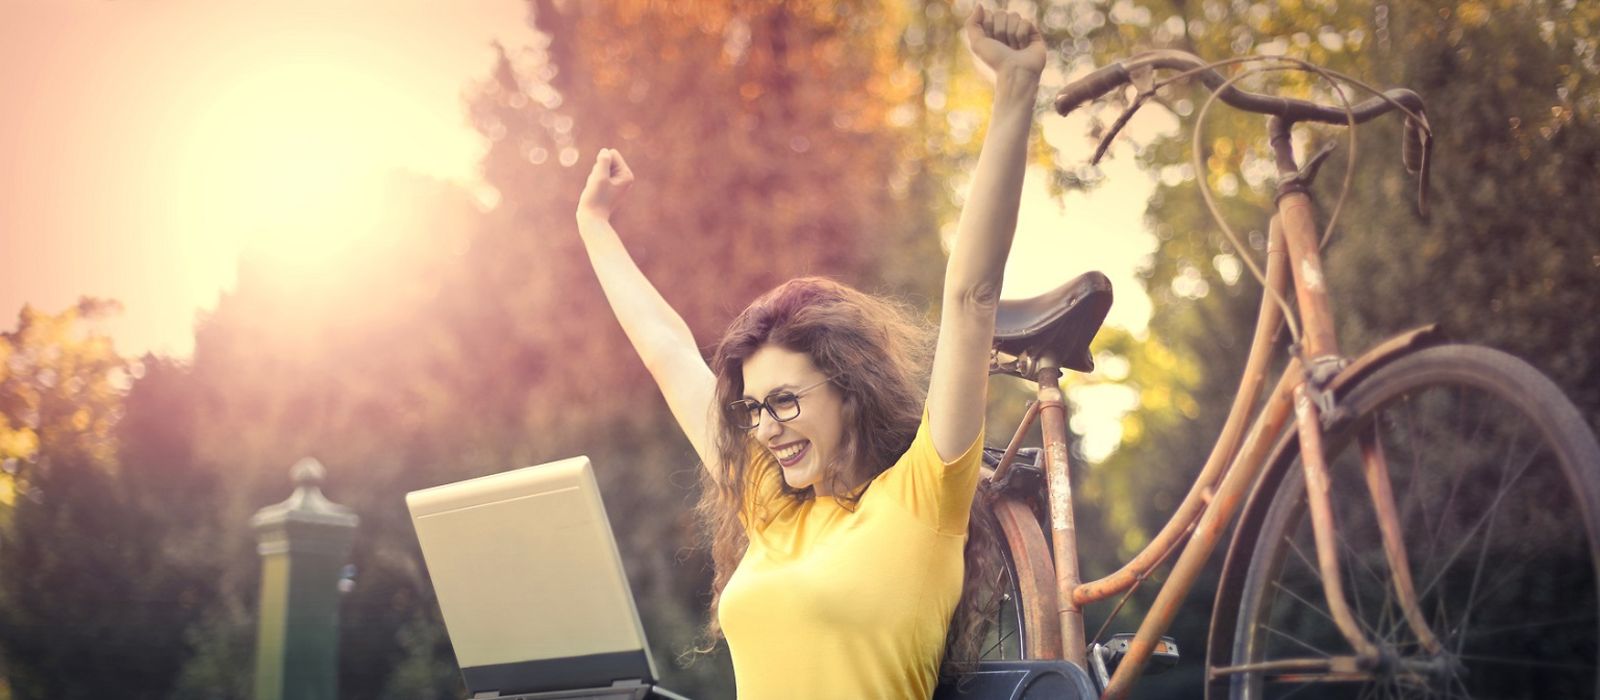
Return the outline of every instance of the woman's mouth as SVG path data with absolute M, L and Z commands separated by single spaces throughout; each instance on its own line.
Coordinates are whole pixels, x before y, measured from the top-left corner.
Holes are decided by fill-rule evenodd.
M 809 451 L 811 443 L 807 441 L 801 441 L 776 448 L 770 450 L 783 468 L 788 468 L 795 466 Z

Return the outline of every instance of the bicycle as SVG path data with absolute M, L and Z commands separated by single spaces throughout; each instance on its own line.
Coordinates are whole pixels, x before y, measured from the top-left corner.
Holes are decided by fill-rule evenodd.
M 1001 302 L 990 371 L 1037 383 L 1037 392 L 1007 449 L 996 452 L 980 491 L 1005 540 L 1005 598 L 994 635 L 1001 657 L 1066 660 L 1092 673 L 1104 698 L 1124 698 L 1151 658 L 1177 656 L 1162 635 L 1235 516 L 1207 641 L 1206 695 L 1230 698 L 1352 696 L 1598 697 L 1600 688 L 1600 447 L 1582 417 L 1553 383 L 1521 360 L 1485 347 L 1445 344 L 1432 324 L 1389 338 L 1352 359 L 1340 353 L 1320 261 L 1338 206 L 1319 240 L 1308 189 L 1329 149 L 1299 165 L 1290 132 L 1300 121 L 1342 125 L 1353 127 L 1394 111 L 1405 117 L 1404 165 L 1419 177 L 1419 207 L 1425 212 L 1431 134 L 1421 97 L 1404 88 L 1382 92 L 1327 70 L 1287 58 L 1234 59 L 1213 64 L 1179 51 L 1154 51 L 1106 66 L 1062 89 L 1054 103 L 1061 115 L 1117 89 L 1134 85 L 1138 95 L 1104 137 L 1096 161 L 1135 110 L 1166 84 L 1193 77 L 1213 92 L 1198 118 L 1217 100 L 1265 115 L 1281 181 L 1262 272 L 1219 215 L 1217 219 L 1264 288 L 1246 368 L 1224 426 L 1188 494 L 1159 533 L 1118 571 L 1093 581 L 1080 581 L 1066 438 L 1067 409 L 1059 382 L 1063 370 L 1092 370 L 1089 346 L 1111 304 L 1110 283 L 1092 272 L 1035 299 Z M 1122 594 L 1117 610 L 1156 569 L 1171 559 L 1172 569 L 1136 633 L 1107 644 L 1085 638 L 1083 607 Z M 1361 87 L 1375 96 L 1352 106 L 1335 82 L 1342 107 L 1248 92 L 1235 84 L 1250 73 L 1289 67 Z M 1261 399 L 1276 338 L 1286 330 L 1292 339 L 1288 361 L 1265 400 Z M 1226 79 L 1215 68 L 1259 59 L 1273 63 Z M 1035 420 L 1041 425 L 1043 449 L 1020 447 Z M 1369 498 L 1331 498 L 1358 489 Z M 1202 176 L 1201 191 L 1216 214 Z

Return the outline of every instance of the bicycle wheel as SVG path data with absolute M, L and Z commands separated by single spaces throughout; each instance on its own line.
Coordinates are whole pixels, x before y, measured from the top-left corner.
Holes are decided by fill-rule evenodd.
M 1019 660 L 1060 657 L 1054 650 L 1059 644 L 1059 634 L 1048 617 L 1052 606 L 1046 603 L 1046 598 L 1054 589 L 1053 565 L 1038 521 L 1026 504 L 1003 498 L 990 507 L 989 517 L 994 517 L 1000 534 L 1003 565 L 1000 603 L 983 644 L 981 659 L 985 661 Z
M 1341 403 L 1353 418 L 1329 429 L 1326 446 L 1346 596 L 1364 631 L 1383 653 L 1377 666 L 1337 672 L 1319 664 L 1355 653 L 1330 619 L 1318 570 L 1298 454 L 1292 438 L 1284 443 L 1263 486 L 1282 477 L 1252 544 L 1241 523 L 1241 539 L 1253 546 L 1238 603 L 1230 655 L 1213 654 L 1210 689 L 1235 698 L 1389 698 L 1394 697 L 1597 698 L 1600 623 L 1600 448 L 1578 412 L 1548 379 L 1512 356 L 1480 347 L 1448 346 L 1427 349 L 1394 361 L 1344 393 Z M 1424 650 L 1398 605 L 1362 467 L 1358 434 L 1375 434 L 1386 459 L 1421 613 L 1442 647 L 1436 655 Z

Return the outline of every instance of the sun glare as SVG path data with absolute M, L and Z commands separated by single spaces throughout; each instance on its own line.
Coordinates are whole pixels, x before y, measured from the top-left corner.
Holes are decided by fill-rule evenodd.
M 186 214 L 195 236 L 205 238 L 213 245 L 228 245 L 245 258 L 294 270 L 309 270 L 325 266 L 346 248 L 373 232 L 384 207 L 382 187 L 388 173 L 398 167 L 437 172 L 437 163 L 451 156 L 425 152 L 430 144 L 417 138 L 419 106 L 398 86 L 376 81 L 357 65 L 332 64 L 326 55 L 302 61 L 277 61 L 230 75 L 224 87 L 199 97 L 175 160 Z

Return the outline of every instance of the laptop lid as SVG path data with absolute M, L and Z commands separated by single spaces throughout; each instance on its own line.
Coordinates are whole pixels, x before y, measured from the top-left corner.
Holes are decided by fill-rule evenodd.
M 406 500 L 449 635 L 469 694 L 508 694 L 609 687 L 618 681 L 654 682 L 657 675 L 588 457 L 578 457 L 408 493 Z

